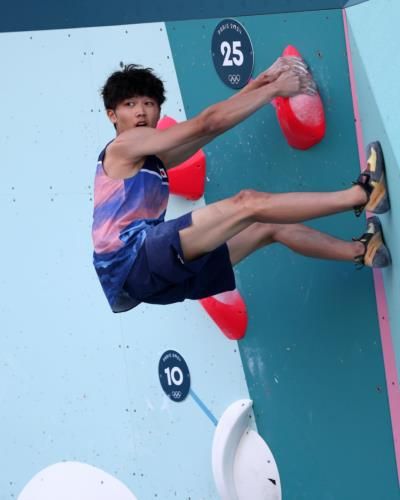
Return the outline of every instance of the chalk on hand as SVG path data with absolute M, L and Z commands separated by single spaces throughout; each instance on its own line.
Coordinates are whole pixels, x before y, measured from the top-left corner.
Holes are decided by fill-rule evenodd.
M 301 84 L 301 88 L 304 94 L 308 95 L 313 96 L 317 94 L 317 86 L 315 82 L 312 77 L 307 65 L 299 58 L 295 56 L 288 56 L 284 59 L 291 60 L 291 70 L 300 78 Z
M 289 45 L 285 49 L 282 55 L 282 59 L 287 63 L 291 65 L 291 70 L 300 80 L 300 94 L 289 98 L 281 97 L 277 97 L 273 100 L 278 119 L 284 135 L 290 146 L 302 150 L 309 149 L 322 140 L 325 134 L 326 127 L 324 110 L 322 101 L 319 95 L 316 84 L 307 65 L 303 61 L 300 52 L 293 46 Z

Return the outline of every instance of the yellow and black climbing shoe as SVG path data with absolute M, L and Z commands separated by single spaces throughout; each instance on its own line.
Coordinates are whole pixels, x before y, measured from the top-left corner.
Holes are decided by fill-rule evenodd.
M 365 191 L 368 197 L 367 204 L 355 206 L 354 209 L 356 216 L 360 216 L 364 209 L 375 214 L 382 214 L 387 212 L 390 208 L 390 203 L 386 184 L 384 159 L 380 143 L 378 141 L 370 143 L 367 147 L 367 168 L 359 175 L 358 180 L 352 184 L 361 186 Z
M 364 254 L 358 256 L 354 259 L 359 268 L 366 266 L 373 268 L 381 268 L 389 266 L 391 263 L 391 259 L 389 251 L 384 242 L 382 228 L 378 217 L 374 216 L 367 219 L 367 230 L 360 238 L 354 239 L 353 237 L 353 241 L 359 241 L 363 243 L 365 248 Z

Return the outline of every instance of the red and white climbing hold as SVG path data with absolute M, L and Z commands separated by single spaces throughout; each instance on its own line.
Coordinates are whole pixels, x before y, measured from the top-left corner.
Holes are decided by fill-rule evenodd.
M 232 340 L 239 340 L 244 337 L 247 329 L 248 319 L 246 305 L 242 297 L 237 289 L 225 292 L 206 298 L 200 300 L 201 304 L 226 337 Z
M 290 146 L 297 149 L 305 150 L 310 148 L 321 141 L 325 134 L 326 126 L 323 104 L 319 93 L 315 95 L 310 95 L 302 94 L 291 98 L 281 97 L 275 98 L 274 103 L 277 115 L 282 131 Z M 286 57 L 294 56 L 302 58 L 298 50 L 294 47 L 289 45 L 284 51 L 282 55 Z

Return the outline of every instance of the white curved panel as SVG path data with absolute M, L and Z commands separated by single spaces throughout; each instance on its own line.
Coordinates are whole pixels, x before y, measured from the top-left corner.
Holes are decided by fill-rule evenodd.
M 281 500 L 282 496 L 280 479 L 279 474 L 275 460 L 269 447 L 256 431 L 248 429 L 243 435 L 240 441 L 236 454 L 234 464 L 234 479 L 237 495 L 239 500 Z
M 18 500 L 108 500 L 112 499 L 119 500 L 137 500 L 130 490 L 121 482 L 111 475 L 97 468 L 87 464 L 76 462 L 62 462 L 50 466 L 42 470 L 32 478 L 19 495 Z
M 251 416 L 252 400 L 243 399 L 235 402 L 227 408 L 218 423 L 214 436 L 212 451 L 212 465 L 215 483 L 219 494 L 222 500 L 281 500 L 281 486 L 279 474 L 272 452 L 259 434 L 249 428 L 249 420 Z
M 252 404 L 251 400 L 244 399 L 237 401 L 228 407 L 219 420 L 214 436 L 212 450 L 212 465 L 215 483 L 222 500 L 238 500 L 234 483 L 233 470 L 234 460 L 239 443 L 244 433 L 248 426 Z

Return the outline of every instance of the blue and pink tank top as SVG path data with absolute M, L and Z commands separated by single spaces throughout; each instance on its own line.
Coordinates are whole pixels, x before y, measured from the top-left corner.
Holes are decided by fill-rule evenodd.
M 94 189 L 94 207 L 92 233 L 94 247 L 93 262 L 103 289 L 113 312 L 120 312 L 128 310 L 137 305 L 137 301 L 128 295 L 123 289 L 124 284 L 146 236 L 147 231 L 153 226 L 164 221 L 169 194 L 168 177 L 164 166 L 160 159 L 155 156 L 148 156 L 143 166 L 137 174 L 130 178 L 118 180 L 110 178 L 104 171 L 103 164 L 106 148 L 99 155 L 95 178 Z

